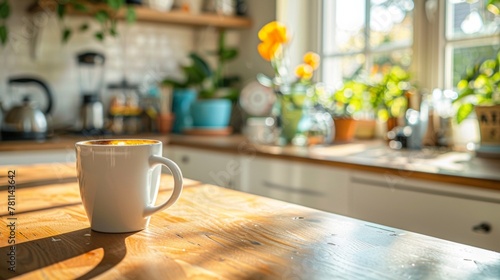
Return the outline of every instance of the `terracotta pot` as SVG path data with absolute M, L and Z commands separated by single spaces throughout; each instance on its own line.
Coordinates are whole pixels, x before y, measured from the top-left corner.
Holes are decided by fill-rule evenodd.
M 391 131 L 393 129 L 398 125 L 398 119 L 394 117 L 390 117 L 387 121 L 386 124 L 387 122 L 387 132 Z
M 480 141 L 481 145 L 500 145 L 500 105 L 496 105 L 494 106 L 475 106 L 475 110 L 479 126 L 480 136 Z
M 157 128 L 159 132 L 159 133 L 166 134 L 170 133 L 172 130 L 173 125 L 175 117 L 174 118 L 174 114 L 170 113 L 171 114 L 162 114 L 158 115 L 157 120 Z
M 349 142 L 353 140 L 355 135 L 357 123 L 355 119 L 349 118 L 334 118 L 335 132 L 335 139 L 334 137 L 335 142 Z
M 356 120 L 357 123 L 356 128 L 355 137 L 359 139 L 373 139 L 375 135 L 376 124 L 376 120 L 370 120 L 366 119 L 364 120 Z

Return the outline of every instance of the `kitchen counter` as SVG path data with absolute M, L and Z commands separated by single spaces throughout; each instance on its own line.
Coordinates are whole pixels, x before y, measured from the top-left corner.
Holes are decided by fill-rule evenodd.
M 179 201 L 173 207 L 152 216 L 149 228 L 143 231 L 121 234 L 107 234 L 91 231 L 80 198 L 73 164 L 45 164 L 20 166 L 0 167 L 0 232 L 3 237 L 14 236 L 15 243 L 8 244 L 8 238 L 0 239 L 0 278 L 4 279 L 18 276 L 22 279 L 122 279 L 314 279 L 423 279 L 497 279 L 500 274 L 500 253 L 482 249 L 316 210 L 284 202 L 192 181 L 188 181 Z M 7 170 L 16 170 L 15 210 L 8 214 Z M 159 201 L 170 195 L 172 184 L 171 177 L 163 174 Z M 11 265 L 15 266 L 15 272 L 8 271 Z
M 44 140 L 37 141 L 31 140 L 7 141 L 0 141 L 0 152 L 30 151 L 65 149 L 74 149 L 76 142 L 80 141 L 104 138 L 142 138 L 155 139 L 163 142 L 167 142 L 168 138 L 166 135 L 156 134 L 125 135 L 104 135 L 100 136 L 92 135 L 66 134 L 60 134 Z
M 147 134 L 135 136 L 111 136 L 116 137 L 151 138 L 160 140 L 169 145 L 174 145 L 240 154 L 256 154 L 260 156 L 275 157 L 338 167 L 349 168 L 362 171 L 399 175 L 403 174 L 411 178 L 476 187 L 485 189 L 500 190 L 500 159 L 484 158 L 476 157 L 473 153 L 439 150 L 435 149 L 411 150 L 390 150 L 383 141 L 376 140 L 366 141 L 358 141 L 351 143 L 326 146 L 300 147 L 288 146 L 284 147 L 252 144 L 241 135 L 234 135 L 221 137 L 207 136 L 169 135 Z M 43 142 L 23 141 L 0 142 L 0 152 L 60 149 L 73 150 L 75 141 L 93 138 L 89 137 L 70 135 L 61 135 Z
M 321 146 L 302 147 L 288 146 L 284 147 L 252 144 L 242 136 L 238 135 L 227 137 L 198 137 L 179 135 L 171 135 L 167 144 L 242 154 L 256 154 L 260 156 L 275 157 L 350 169 L 393 175 L 439 182 L 456 184 L 500 191 L 500 159 L 476 157 L 473 153 L 441 150 L 435 149 L 409 150 L 391 150 L 385 142 L 379 140 L 361 141 L 350 143 Z

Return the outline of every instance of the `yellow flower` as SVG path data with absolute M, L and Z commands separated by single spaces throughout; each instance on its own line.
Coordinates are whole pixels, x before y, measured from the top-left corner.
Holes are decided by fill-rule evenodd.
M 278 22 L 274 21 L 269 23 L 262 27 L 258 33 L 258 36 L 260 40 L 266 42 L 276 44 L 284 44 L 288 42 L 289 38 L 287 32 L 286 26 Z
M 295 69 L 295 73 L 297 77 L 304 80 L 308 80 L 312 78 L 314 69 L 313 68 L 311 65 L 303 63 L 305 64 L 303 64 L 298 65 Z
M 262 58 L 263 58 L 268 61 L 269 61 L 279 52 L 281 48 L 281 44 L 275 44 L 268 42 L 263 42 L 258 45 L 258 51 Z
M 258 37 L 262 42 L 258 46 L 258 51 L 261 56 L 266 60 L 270 60 L 274 58 L 282 49 L 282 45 L 288 43 L 289 39 L 287 32 L 286 26 L 278 22 L 274 21 L 269 23 L 262 27 L 258 33 Z
M 303 59 L 304 63 L 312 67 L 313 70 L 315 70 L 319 67 L 320 61 L 320 56 L 317 54 L 313 52 L 308 52 L 304 55 Z

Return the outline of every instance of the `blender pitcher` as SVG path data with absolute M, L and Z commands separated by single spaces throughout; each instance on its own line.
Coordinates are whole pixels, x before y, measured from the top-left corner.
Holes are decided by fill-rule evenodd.
M 95 52 L 82 52 L 77 55 L 77 59 L 79 72 L 82 104 L 80 118 L 80 129 L 82 132 L 99 134 L 102 130 L 104 126 L 104 112 L 102 103 L 100 100 L 100 92 L 102 88 L 104 73 L 104 68 L 105 58 L 103 54 Z

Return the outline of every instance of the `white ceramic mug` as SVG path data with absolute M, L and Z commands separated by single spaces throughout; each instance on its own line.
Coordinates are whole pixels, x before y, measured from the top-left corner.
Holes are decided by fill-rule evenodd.
M 147 228 L 151 215 L 172 206 L 180 196 L 183 185 L 182 173 L 178 166 L 172 161 L 162 156 L 162 142 L 155 140 L 133 139 L 103 139 L 97 140 L 83 141 L 76 143 L 77 165 L 77 173 L 82 201 L 91 225 L 91 229 L 96 231 L 113 233 L 138 231 Z M 160 183 L 161 165 L 165 165 L 172 173 L 174 180 L 174 187 L 173 192 L 169 199 L 159 205 L 155 205 Z

